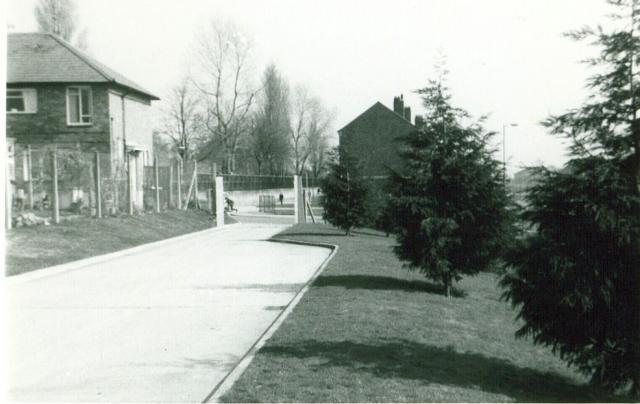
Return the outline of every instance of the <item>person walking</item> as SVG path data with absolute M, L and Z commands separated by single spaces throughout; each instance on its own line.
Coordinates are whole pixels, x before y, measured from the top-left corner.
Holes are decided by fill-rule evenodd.
M 280 193 L 279 196 L 279 201 L 282 207 L 283 203 L 284 197 L 282 193 Z

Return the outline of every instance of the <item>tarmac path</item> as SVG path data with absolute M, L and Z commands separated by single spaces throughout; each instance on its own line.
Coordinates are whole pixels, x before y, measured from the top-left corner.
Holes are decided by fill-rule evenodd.
M 330 253 L 328 249 L 264 241 L 286 227 L 282 224 L 249 224 L 245 223 L 175 241 L 97 264 L 22 281 L 17 276 L 7 279 L 8 363 L 9 399 L 13 401 L 201 402 L 261 335 L 307 281 Z

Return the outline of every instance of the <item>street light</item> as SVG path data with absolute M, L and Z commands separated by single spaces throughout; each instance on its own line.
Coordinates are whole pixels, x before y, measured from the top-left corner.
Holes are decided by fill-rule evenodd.
M 516 123 L 511 123 L 509 124 L 504 124 L 503 127 L 503 140 L 502 144 L 503 158 L 503 184 L 507 185 L 506 184 L 506 127 L 508 126 L 512 127 L 516 127 L 519 125 Z

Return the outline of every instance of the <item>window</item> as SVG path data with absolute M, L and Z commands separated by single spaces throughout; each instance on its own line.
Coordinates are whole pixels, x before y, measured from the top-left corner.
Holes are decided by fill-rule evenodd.
M 6 113 L 35 113 L 37 110 L 37 98 L 35 89 L 7 89 L 6 98 Z
M 86 86 L 67 87 L 67 120 L 69 125 L 91 125 L 92 105 L 92 99 L 91 88 Z

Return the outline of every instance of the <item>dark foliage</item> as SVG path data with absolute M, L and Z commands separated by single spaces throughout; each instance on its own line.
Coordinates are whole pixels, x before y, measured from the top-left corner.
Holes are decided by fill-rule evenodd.
M 640 199 L 636 193 L 637 186 L 631 177 L 623 175 L 614 162 L 596 158 L 572 160 L 567 173 L 540 170 L 540 183 L 532 188 L 528 195 L 529 206 L 523 218 L 537 226 L 536 234 L 522 240 L 507 258 L 509 264 L 517 269 L 504 277 L 501 283 L 507 290 L 504 295 L 515 306 L 521 306 L 519 315 L 526 323 L 516 332 L 519 337 L 531 335 L 536 343 L 552 346 L 560 356 L 605 386 L 615 387 L 630 379 L 633 361 L 633 341 L 629 338 L 637 333 L 633 329 L 636 325 L 637 307 L 634 303 L 638 295 L 638 286 L 634 274 L 640 266 L 637 244 L 640 234 Z
M 450 105 L 447 90 L 440 82 L 432 81 L 427 88 L 417 91 L 422 94 L 427 117 L 426 124 L 403 139 L 404 146 L 402 154 L 405 164 L 403 171 L 392 174 L 389 189 L 391 197 L 385 215 L 394 219 L 392 230 L 396 233 L 398 244 L 395 251 L 399 258 L 407 263 L 410 268 L 419 270 L 429 278 L 442 283 L 448 296 L 452 282 L 461 279 L 463 274 L 470 275 L 487 268 L 500 254 L 510 228 L 509 199 L 504 187 L 500 163 L 492 157 L 488 142 L 493 134 L 485 132 L 479 123 L 464 125 L 462 121 L 469 117 L 467 113 Z
M 639 85 L 634 67 L 639 51 L 637 0 L 609 2 L 619 7 L 623 14 L 614 15 L 615 20 L 628 26 L 610 33 L 597 29 L 587 28 L 568 34 L 575 39 L 591 38 L 601 49 L 599 56 L 586 62 L 599 68 L 587 84 L 594 92 L 583 105 L 562 115 L 549 117 L 544 123 L 552 133 L 570 138 L 572 159 L 560 173 L 538 168 L 539 181 L 526 193 L 527 207 L 522 219 L 531 225 L 532 231 L 516 245 L 507 258 L 509 270 L 501 282 L 506 289 L 504 297 L 520 309 L 519 314 L 526 324 L 518 331 L 517 336 L 531 336 L 536 343 L 552 346 L 560 356 L 592 378 L 593 382 L 611 389 L 632 387 L 635 395 L 640 387 L 640 173 L 640 134 L 637 123 Z
M 357 160 L 346 152 L 344 148 L 339 147 L 334 150 L 329 167 L 329 172 L 322 182 L 324 214 L 323 218 L 331 224 L 344 230 L 349 236 L 352 228 L 361 226 L 366 222 L 368 213 L 366 204 L 367 188 L 359 173 Z

